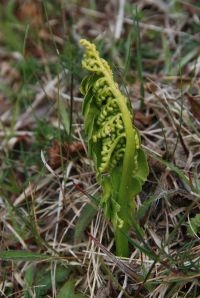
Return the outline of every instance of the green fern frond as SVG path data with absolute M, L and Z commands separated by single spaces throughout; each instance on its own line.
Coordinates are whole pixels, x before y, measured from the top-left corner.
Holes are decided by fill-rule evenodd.
M 139 192 L 148 174 L 148 168 L 145 154 L 142 149 L 139 132 L 133 124 L 132 113 L 127 97 L 121 93 L 118 85 L 114 80 L 112 70 L 106 61 L 100 57 L 95 45 L 84 39 L 79 42 L 86 50 L 82 62 L 82 67 L 88 70 L 92 74 L 83 79 L 80 90 L 84 96 L 83 111 L 85 131 L 88 139 L 88 152 L 94 161 L 97 174 L 97 178 L 103 189 L 101 204 L 107 217 L 113 224 L 116 235 L 116 242 L 120 243 L 122 239 L 118 240 L 118 230 L 121 229 L 125 232 L 132 226 L 135 207 L 135 203 L 134 196 Z M 127 254 L 127 247 L 124 249 L 117 244 L 118 254 L 124 255 Z

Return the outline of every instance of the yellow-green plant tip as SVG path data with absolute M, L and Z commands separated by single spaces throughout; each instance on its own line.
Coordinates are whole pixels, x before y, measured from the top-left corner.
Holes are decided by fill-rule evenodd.
M 100 57 L 95 45 L 84 39 L 81 39 L 80 44 L 85 47 L 85 53 L 82 62 L 82 66 L 90 72 L 91 76 L 86 77 L 82 83 L 81 89 L 84 95 L 83 111 L 85 131 L 88 138 L 89 155 L 94 159 L 98 182 L 102 185 L 103 192 L 100 204 L 104 210 L 105 214 L 113 224 L 116 240 L 117 253 L 121 255 L 128 255 L 128 242 L 125 235 L 132 224 L 132 220 L 135 210 L 135 196 L 140 190 L 148 174 L 148 169 L 145 155 L 137 154 L 142 151 L 139 132 L 132 122 L 132 112 L 128 103 L 127 97 L 121 93 L 118 85 L 114 80 L 112 71 L 108 63 Z

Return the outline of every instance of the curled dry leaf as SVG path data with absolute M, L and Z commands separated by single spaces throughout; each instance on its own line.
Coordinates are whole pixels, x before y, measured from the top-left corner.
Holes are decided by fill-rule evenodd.
M 143 113 L 139 111 L 136 111 L 134 116 L 135 124 L 139 129 L 144 129 L 145 127 L 150 125 L 152 121 L 152 117 L 154 116 L 150 115 L 146 115 Z
M 65 162 L 71 158 L 76 156 L 77 155 L 81 152 L 83 155 L 84 149 L 84 147 L 82 143 L 77 141 L 71 142 L 72 143 L 67 142 L 63 144 L 59 144 L 61 143 L 57 140 L 54 140 L 50 148 L 49 149 L 49 163 L 52 169 L 55 169 L 61 166 L 63 160 Z
M 187 98 L 189 102 L 190 106 L 191 113 L 192 113 L 195 118 L 199 121 L 200 121 L 200 97 L 198 96 L 199 97 L 195 96 L 190 95 L 192 94 L 187 93 Z
M 146 82 L 144 88 L 145 86 L 145 90 L 151 94 L 156 92 L 157 90 L 158 92 L 158 87 L 154 82 L 148 81 L 150 82 Z
M 25 22 L 24 21 L 32 24 L 32 25 L 37 27 L 37 26 L 42 24 L 43 22 L 41 5 L 39 1 L 27 0 L 29 1 L 23 1 L 23 5 L 22 3 L 21 5 L 19 0 L 17 4 L 16 14 L 19 20 L 23 22 Z

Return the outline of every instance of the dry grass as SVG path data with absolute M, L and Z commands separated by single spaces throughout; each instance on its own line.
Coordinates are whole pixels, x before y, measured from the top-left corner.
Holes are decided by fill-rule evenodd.
M 54 4 L 49 1 L 39 2 L 31 1 L 16 1 L 0 1 L 0 114 L 0 162 L 1 166 L 0 183 L 1 252 L 0 297 L 60 297 L 110 297 L 200 297 L 199 242 L 198 225 L 194 233 L 188 230 L 192 220 L 200 211 L 200 153 L 199 149 L 200 139 L 200 72 L 199 51 L 200 7 L 198 1 L 66 1 L 59 1 Z M 78 44 L 79 38 L 88 38 L 96 43 L 102 55 L 111 63 L 121 85 L 126 88 L 135 112 L 135 124 L 140 129 L 143 145 L 149 158 L 150 174 L 142 192 L 137 199 L 139 220 L 144 231 L 129 231 L 131 255 L 127 260 L 115 258 L 112 228 L 94 202 L 100 194 L 91 162 L 87 157 L 81 110 L 82 99 L 79 88 L 83 72 L 80 64 L 82 52 Z M 140 38 L 140 44 L 138 40 L 136 18 L 136 5 Z M 4 255 L 4 251 L 12 252 L 12 256 Z M 28 259 L 25 251 L 32 252 Z M 44 257 L 39 261 L 37 253 Z M 72 281 L 77 293 L 68 281 Z

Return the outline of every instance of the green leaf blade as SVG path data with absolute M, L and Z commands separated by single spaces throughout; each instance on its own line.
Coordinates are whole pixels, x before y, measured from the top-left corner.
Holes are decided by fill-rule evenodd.
M 50 256 L 41 254 L 33 252 L 30 252 L 21 250 L 19 251 L 15 250 L 12 250 L 8 251 L 0 251 L 0 259 L 7 261 L 11 260 L 14 261 L 37 261 L 50 260 L 53 258 Z

